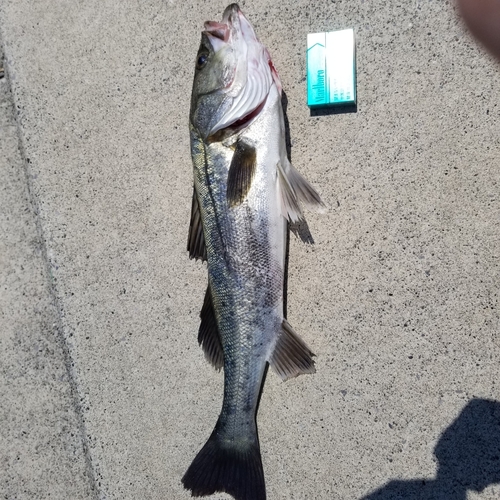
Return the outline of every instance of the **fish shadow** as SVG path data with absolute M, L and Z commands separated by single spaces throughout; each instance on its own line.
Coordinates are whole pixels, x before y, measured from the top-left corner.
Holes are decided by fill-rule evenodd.
M 305 219 L 303 219 L 297 222 L 287 224 L 285 259 L 284 279 L 283 300 L 283 308 L 284 318 L 287 318 L 287 300 L 288 278 L 289 255 L 290 237 L 290 231 L 303 242 L 307 244 L 314 244 L 314 240 Z M 282 96 L 281 98 L 283 111 L 285 130 L 285 138 L 287 157 L 291 163 L 291 143 L 289 122 L 287 114 L 288 99 L 285 91 L 282 91 Z M 266 364 L 262 382 L 259 393 L 257 404 L 257 414 L 259 409 L 265 383 L 268 374 L 269 364 Z
M 287 228 L 286 248 L 285 257 L 284 288 L 283 307 L 285 319 L 287 316 L 287 299 L 288 277 L 289 249 L 290 243 L 290 231 L 297 237 L 300 238 L 303 243 L 310 244 L 314 244 L 314 240 L 306 220 L 303 219 L 294 223 L 288 223 Z M 291 140 L 289 122 L 287 114 L 288 99 L 285 91 L 282 91 L 282 96 L 281 98 L 283 111 L 285 130 L 285 139 L 287 155 L 290 162 L 292 162 L 291 155 Z
M 288 99 L 285 91 L 282 90 L 281 100 L 282 104 L 284 119 L 285 129 L 285 135 L 286 149 L 288 158 L 291 163 L 291 141 L 290 134 L 289 121 L 287 115 Z
M 456 419 L 442 434 L 434 450 L 434 454 L 439 463 L 436 477 L 432 479 L 420 479 L 405 481 L 394 480 L 361 499 L 366 500 L 466 500 L 468 490 L 480 492 L 490 485 L 500 483 L 500 402 L 484 399 L 472 399 Z

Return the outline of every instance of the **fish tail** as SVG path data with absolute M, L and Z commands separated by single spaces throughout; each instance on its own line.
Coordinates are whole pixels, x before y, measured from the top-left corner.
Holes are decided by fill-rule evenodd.
M 199 497 L 209 495 L 218 492 L 225 492 L 231 495 L 237 500 L 266 500 L 264 475 L 260 452 L 259 442 L 256 435 L 251 440 L 232 440 L 221 438 L 217 425 L 211 436 L 195 458 L 182 479 L 183 486 L 192 492 L 192 497 Z

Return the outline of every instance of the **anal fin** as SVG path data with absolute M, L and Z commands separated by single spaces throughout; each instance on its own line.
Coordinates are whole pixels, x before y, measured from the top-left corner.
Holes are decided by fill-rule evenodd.
M 295 377 L 301 374 L 309 374 L 316 372 L 313 359 L 314 354 L 300 337 L 296 333 L 286 319 L 284 318 L 275 348 L 269 360 L 272 369 L 284 380 Z
M 204 352 L 206 359 L 219 371 L 223 366 L 224 361 L 222 344 L 216 320 L 212 299 L 210 286 L 208 285 L 200 315 L 201 321 L 198 334 L 198 341 Z

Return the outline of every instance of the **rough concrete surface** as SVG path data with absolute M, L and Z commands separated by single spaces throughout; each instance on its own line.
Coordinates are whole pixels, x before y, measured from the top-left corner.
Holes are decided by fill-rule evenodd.
M 84 453 L 81 419 L 75 407 L 74 394 L 67 366 L 67 357 L 59 329 L 58 315 L 49 286 L 43 246 L 37 226 L 34 209 L 29 196 L 23 162 L 19 149 L 18 133 L 7 78 L 0 80 L 0 332 L 0 498 L 5 499 L 89 499 L 92 485 Z
M 270 372 L 263 394 L 258 422 L 269 499 L 454 498 L 490 500 L 500 497 L 499 277 L 500 229 L 500 68 L 464 31 L 450 2 L 433 0 L 393 1 L 276 2 L 260 0 L 240 4 L 270 50 L 287 94 L 293 164 L 316 186 L 331 209 L 325 215 L 307 214 L 315 246 L 305 245 L 292 237 L 289 262 L 288 319 L 316 353 L 317 374 L 282 383 Z M 81 442 L 89 443 L 85 454 L 97 499 L 186 499 L 179 479 L 213 428 L 221 405 L 222 377 L 206 363 L 195 338 L 206 279 L 205 266 L 188 260 L 185 250 L 192 184 L 187 125 L 194 58 L 204 20 L 220 18 L 225 3 L 147 0 L 138 2 L 47 0 L 5 0 L 0 4 L 2 36 L 31 197 L 35 205 L 55 307 L 48 298 L 23 302 L 13 286 L 2 301 L 3 312 L 48 333 L 52 322 L 60 326 L 70 370 L 63 368 L 63 350 L 35 354 L 52 382 L 45 387 L 15 332 L 1 334 L 24 374 L 17 397 L 7 379 L 8 396 L 2 406 L 46 405 L 42 425 L 29 410 L 22 418 L 46 445 L 63 448 L 58 459 L 16 465 L 11 455 L 5 460 L 9 498 L 40 498 L 60 488 L 72 467 L 77 477 L 67 498 L 90 497 Z M 305 34 L 353 26 L 357 37 L 358 104 L 356 112 L 311 116 L 305 102 Z M 44 295 L 40 261 L 33 258 L 32 234 L 5 223 L 26 253 L 6 254 L 24 287 L 33 276 Z M 7 429 L 9 447 L 24 445 L 18 409 Z M 45 478 L 32 492 L 20 493 L 28 475 Z M 16 199 L 17 183 L 1 185 L 7 201 Z M 16 212 L 23 227 L 27 204 L 18 201 Z M 65 429 L 82 429 L 83 435 L 71 442 Z M 77 393 L 72 401 L 66 373 Z M 35 383 L 48 390 L 31 392 Z M 66 406 L 74 400 L 76 416 Z

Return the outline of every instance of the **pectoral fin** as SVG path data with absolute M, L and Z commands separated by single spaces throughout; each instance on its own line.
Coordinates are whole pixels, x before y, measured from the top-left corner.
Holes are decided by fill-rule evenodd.
M 302 374 L 311 373 L 315 373 L 314 362 L 312 358 L 314 355 L 310 349 L 296 333 L 286 319 L 283 319 L 282 325 L 275 348 L 270 358 L 269 362 L 272 368 L 284 381 Z
M 198 341 L 204 352 L 206 359 L 218 370 L 222 369 L 224 360 L 222 344 L 216 320 L 211 293 L 210 287 L 208 285 L 204 301 L 200 314 L 201 322 L 198 334 Z
M 197 196 L 195 190 L 193 190 L 192 207 L 187 249 L 188 250 L 190 259 L 202 259 L 202 261 L 207 261 L 206 249 L 201 218 Z
M 322 211 L 326 208 L 318 193 L 302 175 L 294 168 L 287 158 L 277 165 L 283 217 L 293 223 L 303 219 L 303 216 L 300 204 L 301 203 L 308 207 L 318 211 Z
M 227 188 L 227 199 L 230 206 L 233 207 L 242 203 L 250 189 L 256 169 L 256 149 L 251 145 L 242 140 L 238 140 L 236 146 L 228 173 Z

